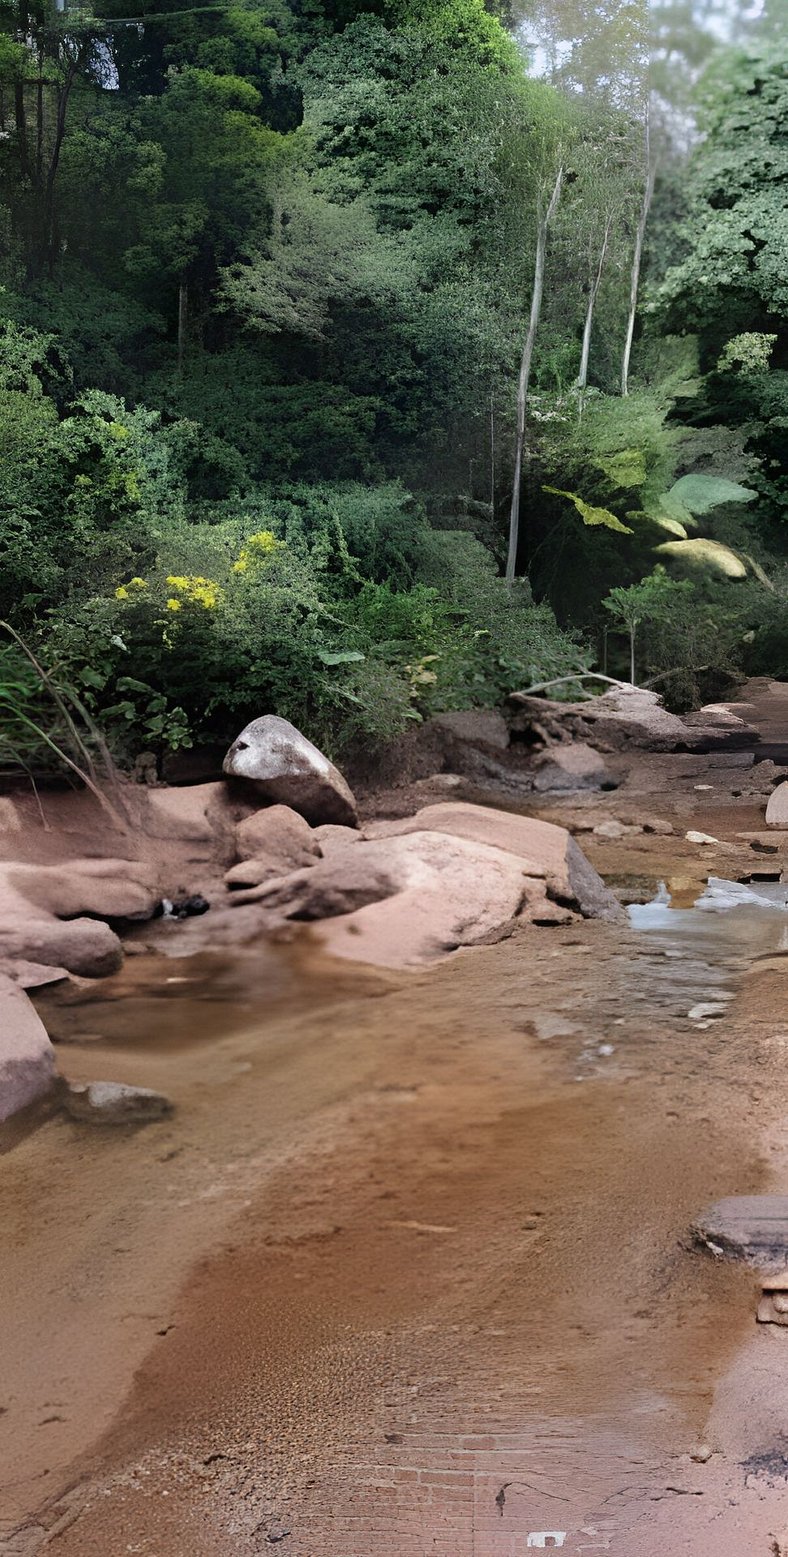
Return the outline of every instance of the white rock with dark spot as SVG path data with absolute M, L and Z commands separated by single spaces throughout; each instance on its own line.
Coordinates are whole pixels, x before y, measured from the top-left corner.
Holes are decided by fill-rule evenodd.
M 106 1125 L 142 1124 L 162 1119 L 172 1112 L 173 1105 L 167 1097 L 152 1090 L 113 1082 L 92 1082 L 69 1087 L 64 1100 L 64 1106 L 71 1117 L 78 1121 Z
M 231 746 L 224 760 L 223 769 L 226 775 L 247 780 L 254 785 L 259 794 L 290 807 L 313 824 L 331 823 L 354 826 L 357 822 L 357 808 L 353 794 L 342 775 L 320 750 L 289 722 L 274 715 L 267 715 L 250 722 Z

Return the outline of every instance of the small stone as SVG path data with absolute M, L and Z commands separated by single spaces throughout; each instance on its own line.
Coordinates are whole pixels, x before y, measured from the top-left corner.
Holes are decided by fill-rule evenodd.
M 642 831 L 639 826 L 629 826 L 614 817 L 602 821 L 592 829 L 595 836 L 613 841 L 617 841 L 627 836 Z
M 173 1106 L 168 1098 L 152 1090 L 111 1082 L 93 1082 L 69 1087 L 64 1098 L 64 1106 L 69 1115 L 77 1121 L 105 1125 L 141 1124 L 161 1119 L 172 1112 Z
M 602 1057 L 610 1057 L 615 1051 L 615 1046 L 609 1043 L 603 1043 L 598 1046 L 597 1053 Z
M 574 741 L 549 746 L 536 758 L 534 786 L 538 792 L 563 791 L 574 791 L 584 789 L 597 789 L 610 783 L 609 775 L 602 758 L 597 751 L 584 742 Z
M 711 1446 L 706 1443 L 702 1443 L 695 1446 L 689 1451 L 691 1460 L 697 1463 L 707 1463 L 711 1458 L 713 1454 L 713 1450 Z
M 694 844 L 705 845 L 717 845 L 720 841 L 716 838 L 699 831 L 689 830 L 685 835 L 686 840 Z
M 690 1021 L 697 1022 L 720 1017 L 726 1013 L 726 1003 L 719 1001 L 714 1002 L 701 1002 L 692 1007 L 687 1014 Z

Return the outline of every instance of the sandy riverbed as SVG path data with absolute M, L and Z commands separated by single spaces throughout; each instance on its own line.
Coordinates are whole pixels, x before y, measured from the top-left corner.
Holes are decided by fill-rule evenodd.
M 185 960 L 143 955 L 77 1005 L 45 1002 L 63 1037 L 59 1061 L 70 1078 L 113 1077 L 166 1090 L 178 1104 L 173 1119 L 137 1132 L 89 1132 L 57 1116 L 6 1143 L 0 1212 L 5 1260 L 2 1388 L 2 1553 L 23 1557 L 51 1544 L 59 1557 L 239 1557 L 276 1548 L 291 1557 L 515 1557 L 532 1531 L 567 1531 L 566 1551 L 607 1550 L 619 1557 L 770 1557 L 788 1550 L 788 1469 L 782 1424 L 788 1365 L 786 1332 L 755 1328 L 753 1274 L 697 1255 L 685 1236 L 692 1214 L 719 1195 L 788 1188 L 785 1141 L 786 958 L 745 920 L 740 934 L 654 937 L 596 923 L 534 930 L 412 976 L 336 971 L 299 945 Z M 640 804 L 675 821 L 677 837 L 594 842 L 588 850 L 599 869 L 622 878 L 682 880 L 688 901 L 707 872 L 735 874 L 748 845 L 710 861 L 682 839 L 686 825 L 729 839 L 761 823 L 729 768 L 675 778 L 677 758 L 650 758 L 619 793 L 595 801 L 605 812 Z M 703 1029 L 686 1018 L 692 1003 L 730 993 L 725 1016 Z M 687 1453 L 705 1438 L 715 1454 L 703 1464 Z

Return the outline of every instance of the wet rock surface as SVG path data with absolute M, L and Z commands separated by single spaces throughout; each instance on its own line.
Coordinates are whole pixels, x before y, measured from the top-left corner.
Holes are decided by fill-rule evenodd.
M 80 918 L 63 921 L 30 915 L 29 905 L 25 905 L 8 916 L 0 910 L 0 956 L 7 960 L 21 960 L 65 968 L 68 972 L 86 977 L 101 978 L 116 972 L 123 960 L 122 944 L 117 934 L 106 924 L 90 918 Z

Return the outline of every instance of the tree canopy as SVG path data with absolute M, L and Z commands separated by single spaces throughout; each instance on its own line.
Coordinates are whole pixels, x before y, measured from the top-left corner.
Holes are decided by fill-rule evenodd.
M 225 6 L 79 6 L 20 0 L 0 7 L 0 556 L 0 614 L 80 694 L 125 761 L 139 749 L 227 738 L 242 720 L 270 709 L 288 714 L 331 747 L 383 741 L 437 709 L 496 702 L 517 686 L 613 657 L 629 674 L 629 602 L 652 602 L 639 624 L 638 665 L 681 706 L 741 667 L 785 668 L 785 428 L 788 415 L 786 229 L 788 40 L 768 16 L 736 48 L 721 44 L 734 0 L 647 9 L 641 0 L 564 7 L 534 0 L 509 13 L 475 0 L 238 0 Z

